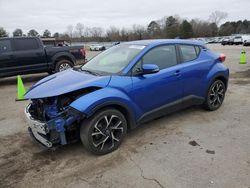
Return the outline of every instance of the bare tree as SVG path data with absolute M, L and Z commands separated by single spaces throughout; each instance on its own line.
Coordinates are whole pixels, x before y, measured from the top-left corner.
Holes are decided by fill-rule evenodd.
M 143 39 L 146 32 L 146 30 L 144 26 L 140 25 L 138 25 L 134 24 L 132 27 L 132 31 L 134 34 L 136 40 L 142 40 Z
M 218 26 L 220 22 L 228 17 L 228 13 L 219 11 L 215 11 L 214 13 L 213 11 L 209 17 L 209 20 L 213 23 L 214 23 Z
M 80 23 L 77 23 L 75 28 L 76 30 L 76 34 L 77 32 L 78 37 L 82 38 L 83 36 L 84 29 L 84 25 Z
M 100 40 L 101 36 L 102 38 L 103 33 L 103 29 L 100 27 L 95 27 L 91 28 L 90 32 L 94 40 Z
M 70 26 L 67 26 L 67 32 L 66 32 L 70 38 L 70 44 L 72 42 L 73 34 L 73 29 L 74 29 L 72 25 L 68 25 Z
M 106 31 L 106 35 L 109 41 L 118 41 L 120 38 L 120 33 L 119 29 L 113 26 L 112 26 Z
M 123 27 L 120 31 L 120 37 L 122 41 L 128 41 L 129 39 L 129 33 L 128 29 L 124 28 Z
M 83 32 L 84 37 L 86 38 L 90 37 L 91 33 L 91 28 L 86 26 L 85 25 Z
M 211 27 L 209 26 L 212 24 L 207 21 L 196 19 L 192 19 L 190 23 L 192 26 L 193 33 L 195 37 L 211 37 L 212 35 Z

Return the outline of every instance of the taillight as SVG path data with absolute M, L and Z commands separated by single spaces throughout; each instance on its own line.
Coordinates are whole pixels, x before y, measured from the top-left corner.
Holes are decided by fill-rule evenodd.
M 224 54 L 220 54 L 219 58 L 218 58 L 220 62 L 224 62 L 226 60 L 226 56 Z
M 86 52 L 84 48 L 80 48 L 80 52 L 82 56 L 85 56 L 86 54 Z

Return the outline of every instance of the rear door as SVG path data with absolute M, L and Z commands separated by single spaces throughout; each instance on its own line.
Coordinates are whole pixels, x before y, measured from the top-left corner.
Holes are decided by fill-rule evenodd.
M 19 71 L 20 72 L 25 72 L 35 70 L 39 71 L 40 70 L 46 70 L 47 68 L 46 55 L 43 47 L 37 38 L 14 38 L 13 41 L 14 53 L 13 51 L 14 59 L 14 65 Z
M 213 63 L 212 59 L 209 57 L 203 52 L 207 50 L 202 47 L 193 45 L 178 45 L 181 58 L 182 65 L 181 72 L 182 73 L 183 91 L 184 97 L 195 96 L 199 96 L 204 97 L 203 81 L 207 75 Z
M 4 76 L 13 71 L 13 52 L 11 46 L 11 39 L 1 39 L 0 42 L 0 76 Z

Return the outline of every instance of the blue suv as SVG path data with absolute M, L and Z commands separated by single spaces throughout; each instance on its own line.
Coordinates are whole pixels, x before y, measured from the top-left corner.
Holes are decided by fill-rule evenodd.
M 29 131 L 34 139 L 43 145 L 49 148 L 56 147 L 81 140 L 86 149 L 96 154 L 105 154 L 113 151 L 119 147 L 127 131 L 136 127 L 140 124 L 165 115 L 171 112 L 185 108 L 194 105 L 201 105 L 208 110 L 216 110 L 222 105 L 227 87 L 229 75 L 229 69 L 221 62 L 225 61 L 225 55 L 218 55 L 207 48 L 204 44 L 197 41 L 179 40 L 143 40 L 123 43 L 109 49 L 96 56 L 83 66 L 79 66 L 47 77 L 41 80 L 30 88 L 25 97 L 31 101 L 24 111 L 29 122 Z

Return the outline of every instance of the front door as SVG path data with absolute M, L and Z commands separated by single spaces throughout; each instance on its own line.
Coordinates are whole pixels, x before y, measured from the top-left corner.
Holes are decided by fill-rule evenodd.
M 167 108 L 169 104 L 170 105 L 180 101 L 183 95 L 183 91 L 181 79 L 180 64 L 178 64 L 177 58 L 176 49 L 175 45 L 165 45 L 163 46 L 155 47 L 147 53 L 133 69 L 134 74 L 138 68 L 140 68 L 142 64 L 156 64 L 161 69 L 158 73 L 143 75 L 132 75 L 133 89 L 133 97 L 136 102 L 142 110 L 143 114 L 149 114 L 161 109 Z

